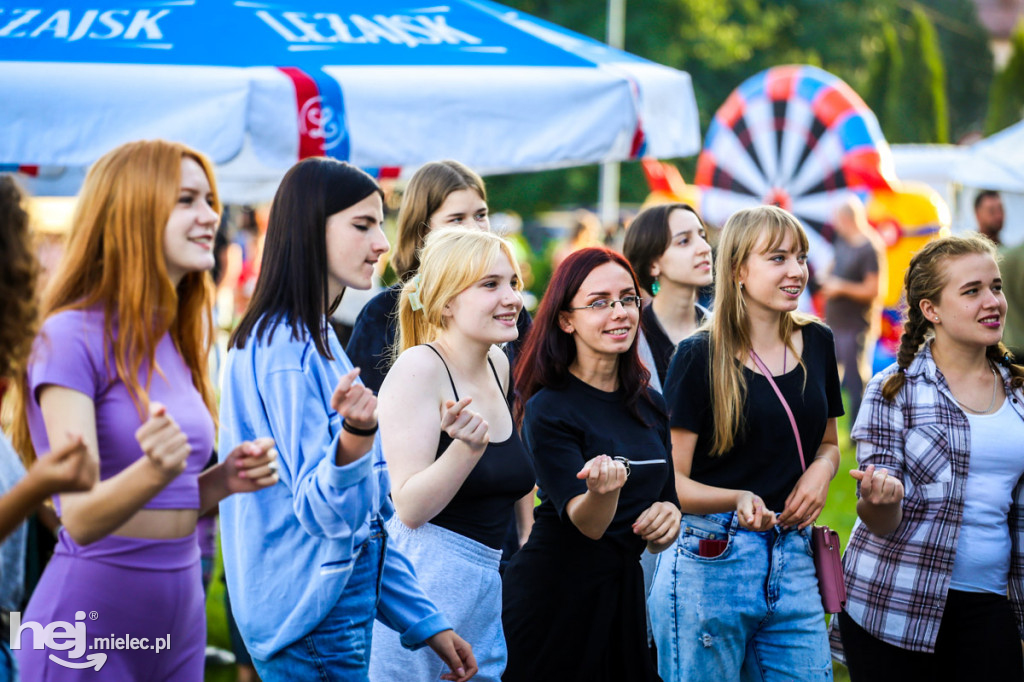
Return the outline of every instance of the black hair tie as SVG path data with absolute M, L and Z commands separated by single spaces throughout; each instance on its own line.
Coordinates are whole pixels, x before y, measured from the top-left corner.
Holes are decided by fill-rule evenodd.
M 343 430 L 358 437 L 368 437 L 373 436 L 377 433 L 378 427 L 376 423 L 372 428 L 366 429 L 360 428 L 350 424 L 348 420 L 344 420 L 341 425 Z

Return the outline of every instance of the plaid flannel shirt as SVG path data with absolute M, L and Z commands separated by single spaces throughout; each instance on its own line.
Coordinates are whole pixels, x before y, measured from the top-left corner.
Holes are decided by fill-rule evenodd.
M 886 401 L 881 394 L 882 384 L 899 368 L 894 364 L 872 379 L 866 389 L 859 415 L 851 434 L 857 445 L 857 459 L 861 470 L 871 464 L 886 468 L 905 485 L 901 524 L 887 536 L 876 536 L 858 518 L 843 557 L 848 597 L 846 609 L 851 618 L 877 639 L 911 651 L 933 652 L 952 576 L 952 571 L 962 520 L 971 442 L 969 423 L 932 358 L 929 341 L 906 370 L 905 384 L 893 402 Z M 1024 635 L 1024 488 L 1021 480 L 1015 485 L 1008 521 L 1012 547 L 1009 574 L 1009 597 L 1020 631 Z M 1024 421 L 1024 392 L 1010 390 L 1008 369 L 999 366 L 1007 397 L 1018 416 Z M 838 629 L 833 618 L 832 645 L 835 656 L 842 660 Z

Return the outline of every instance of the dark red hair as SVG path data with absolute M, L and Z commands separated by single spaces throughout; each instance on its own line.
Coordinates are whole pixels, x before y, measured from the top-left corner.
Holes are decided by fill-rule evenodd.
M 569 379 L 569 368 L 576 358 L 576 343 L 572 336 L 559 327 L 559 312 L 568 311 L 573 299 L 589 274 L 598 267 L 607 263 L 617 264 L 629 273 L 638 295 L 640 291 L 636 276 L 629 263 L 621 254 L 603 247 L 589 247 L 572 252 L 556 269 L 544 295 L 516 362 L 515 371 L 516 398 L 515 413 L 517 424 L 521 425 L 527 401 L 543 387 L 564 387 Z M 637 405 L 641 397 L 654 406 L 647 391 L 651 374 L 641 361 L 638 352 L 637 338 L 621 356 L 618 365 L 619 383 L 625 391 L 627 410 L 640 421 L 644 422 Z

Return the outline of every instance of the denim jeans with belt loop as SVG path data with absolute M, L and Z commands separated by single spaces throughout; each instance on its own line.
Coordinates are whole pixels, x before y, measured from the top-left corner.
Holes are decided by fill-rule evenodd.
M 811 550 L 810 530 L 776 529 L 757 533 L 740 528 L 734 512 L 704 515 L 683 514 L 680 535 L 674 546 L 660 553 L 648 605 L 658 656 L 659 675 L 667 682 L 711 679 L 775 682 L 785 680 L 832 680 L 832 667 L 824 617 Z M 726 541 L 725 549 L 716 557 L 699 557 L 699 544 L 701 539 Z
M 311 632 L 273 655 L 269 660 L 253 659 L 253 664 L 263 682 L 310 680 L 326 682 L 338 680 L 367 680 L 373 627 L 377 611 L 387 538 L 383 523 L 379 517 L 371 522 L 370 536 L 357 551 L 349 580 L 340 597 L 325 619 Z

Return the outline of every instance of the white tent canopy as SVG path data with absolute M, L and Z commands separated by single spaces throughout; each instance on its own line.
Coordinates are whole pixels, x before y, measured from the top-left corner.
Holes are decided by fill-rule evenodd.
M 28 166 L 49 182 L 74 186 L 83 169 L 115 145 L 134 139 L 162 137 L 190 144 L 223 166 L 227 184 L 273 183 L 296 159 L 322 153 L 368 168 L 417 166 L 439 158 L 457 158 L 485 174 L 622 160 L 640 156 L 677 157 L 695 154 L 700 147 L 698 115 L 688 74 L 644 60 L 485 0 L 454 0 L 431 8 L 397 0 L 279 0 L 272 3 L 243 0 L 131 0 L 110 9 L 67 9 L 68 3 L 38 0 L 28 9 L 0 9 L 0 170 Z
M 1021 152 L 1024 147 L 1024 120 L 996 134 L 968 146 L 946 145 L 892 145 L 892 149 L 897 177 L 902 180 L 918 180 L 929 184 L 945 198 L 952 208 L 954 230 L 976 229 L 972 200 L 979 190 L 986 189 L 998 190 L 1002 195 L 1006 211 L 1005 225 L 1001 236 L 1005 243 L 1017 243 L 1024 240 L 1024 156 Z

